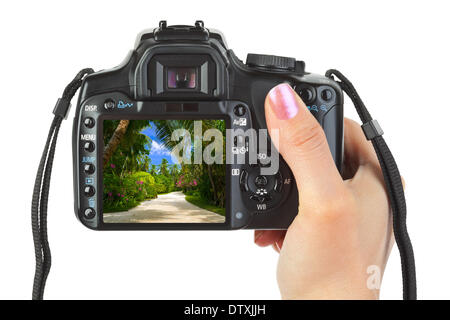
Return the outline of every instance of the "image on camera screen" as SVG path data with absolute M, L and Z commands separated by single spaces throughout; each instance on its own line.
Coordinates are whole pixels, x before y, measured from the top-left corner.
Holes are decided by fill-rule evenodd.
M 224 120 L 209 119 L 205 120 L 103 120 L 103 223 L 225 223 L 225 190 L 226 186 L 225 143 L 226 124 Z

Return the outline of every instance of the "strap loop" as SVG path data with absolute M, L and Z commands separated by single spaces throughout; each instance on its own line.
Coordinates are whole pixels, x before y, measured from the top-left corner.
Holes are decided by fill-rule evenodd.
M 57 101 L 57 102 L 53 111 L 53 114 L 62 118 L 67 119 L 68 114 L 71 106 L 70 102 L 71 101 L 64 98 L 59 98 Z
M 382 136 L 384 133 L 382 129 L 377 120 L 372 120 L 370 121 L 365 123 L 361 126 L 364 133 L 366 137 L 366 139 L 370 141 L 376 137 Z

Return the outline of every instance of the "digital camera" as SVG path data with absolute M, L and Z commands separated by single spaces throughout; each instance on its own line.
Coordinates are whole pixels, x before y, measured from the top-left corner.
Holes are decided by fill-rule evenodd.
M 83 81 L 77 105 L 73 129 L 73 147 L 75 212 L 80 221 L 87 227 L 98 230 L 148 230 L 207 229 L 286 229 L 297 214 L 299 206 L 297 185 L 288 166 L 278 154 L 267 134 L 264 107 L 265 98 L 270 89 L 281 83 L 289 83 L 300 96 L 325 132 L 329 147 L 337 168 L 341 170 L 343 151 L 343 94 L 338 84 L 330 78 L 305 72 L 305 63 L 293 58 L 249 53 L 245 64 L 228 47 L 221 33 L 204 27 L 203 22 L 197 21 L 194 26 L 169 26 L 162 20 L 157 28 L 139 34 L 134 48 L 120 66 L 88 75 Z

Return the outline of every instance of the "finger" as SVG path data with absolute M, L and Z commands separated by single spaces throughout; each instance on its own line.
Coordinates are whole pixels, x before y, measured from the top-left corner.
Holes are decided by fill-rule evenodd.
M 274 242 L 274 244 L 272 246 L 276 252 L 280 253 L 284 242 L 284 237 L 281 238 Z
M 256 230 L 255 232 L 255 236 L 254 241 L 257 245 L 263 247 L 268 246 L 273 244 L 281 239 L 284 239 L 285 233 L 286 235 L 286 230 Z
M 273 88 L 266 97 L 265 110 L 267 125 L 274 144 L 293 172 L 302 197 L 307 198 L 311 203 L 314 198 L 318 200 L 326 198 L 330 200 L 334 198 L 344 186 L 342 179 L 335 165 L 323 130 L 300 98 L 288 84 L 284 83 Z M 276 136 L 277 132 L 279 137 L 277 142 Z

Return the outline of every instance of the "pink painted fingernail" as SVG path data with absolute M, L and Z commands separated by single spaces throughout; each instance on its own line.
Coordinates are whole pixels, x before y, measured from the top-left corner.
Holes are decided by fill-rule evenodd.
M 283 83 L 278 85 L 271 90 L 268 95 L 270 103 L 272 109 L 276 115 L 280 120 L 286 120 L 295 117 L 299 110 L 299 103 L 292 88 L 287 83 Z

